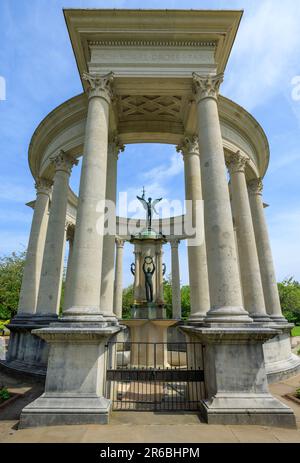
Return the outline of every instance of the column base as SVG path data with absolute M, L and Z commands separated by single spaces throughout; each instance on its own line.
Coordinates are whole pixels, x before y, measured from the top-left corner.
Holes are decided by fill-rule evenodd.
M 49 347 L 49 353 L 45 392 L 37 399 L 23 409 L 20 418 L 20 428 L 36 426 L 79 424 L 104 424 L 108 422 L 110 407 L 110 401 L 103 396 L 103 392 L 105 377 L 105 346 L 108 339 L 116 334 L 121 328 L 107 323 L 89 323 L 85 321 L 80 323 L 65 323 L 61 321 L 46 328 L 34 330 L 34 334 L 48 343 Z
M 253 321 L 253 322 L 262 323 L 268 323 L 272 322 L 272 321 L 269 316 L 265 314 L 255 313 L 251 313 L 249 314 Z
M 188 319 L 188 324 L 193 325 L 203 324 L 206 316 L 206 314 L 200 313 L 194 313 L 193 315 L 192 313 Z
M 280 316 L 269 315 L 270 320 L 275 323 L 278 324 L 288 325 L 289 323 L 283 316 L 279 315 Z
M 103 397 L 93 396 L 80 397 L 75 394 L 72 396 L 68 397 L 57 394 L 44 394 L 23 409 L 20 419 L 19 429 L 41 426 L 62 425 L 97 424 L 107 424 L 109 420 L 109 415 L 111 407 L 111 401 Z
M 196 340 L 204 345 L 204 354 L 203 359 L 206 395 L 205 400 L 201 401 L 201 410 L 208 423 L 219 424 L 250 424 L 274 426 L 295 427 L 295 417 L 292 410 L 269 393 L 266 372 L 264 363 L 263 344 L 278 334 L 277 330 L 255 324 L 241 327 L 213 326 L 194 327 L 190 326 L 182 327 L 182 329 L 192 341 Z
M 210 323 L 231 324 L 248 324 L 252 322 L 252 318 L 250 318 L 248 313 L 243 307 L 239 307 L 225 306 L 226 307 L 213 308 L 208 311 L 204 319 L 205 323 Z

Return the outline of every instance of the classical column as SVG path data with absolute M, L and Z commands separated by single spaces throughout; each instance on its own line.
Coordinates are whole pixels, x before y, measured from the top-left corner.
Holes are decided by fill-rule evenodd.
M 193 75 L 198 115 L 198 129 L 202 185 L 204 204 L 204 211 L 205 233 L 210 296 L 210 309 L 206 317 L 207 322 L 252 322 L 242 305 L 242 295 L 239 277 L 232 218 L 225 163 L 218 111 L 217 100 L 218 91 L 223 75 L 209 76 L 200 76 L 194 73 Z
M 194 230 L 197 226 L 197 233 L 203 241 L 199 244 L 189 240 L 187 241 L 188 255 L 189 276 L 190 290 L 191 312 L 189 319 L 191 321 L 202 321 L 210 307 L 209 291 L 205 237 L 203 222 L 197 223 L 197 210 L 201 204 L 203 207 L 199 151 L 198 137 L 194 136 L 192 137 L 185 137 L 184 143 L 178 148 L 182 151 L 184 163 L 185 187 L 185 192 L 186 202 L 192 202 L 191 208 L 192 216 L 192 225 Z
M 101 280 L 101 292 L 100 303 L 101 311 L 105 317 L 113 316 L 114 309 L 113 305 L 114 289 L 114 280 L 115 240 L 116 208 L 117 180 L 117 163 L 119 151 L 125 149 L 119 142 L 117 137 L 115 136 L 108 146 L 107 172 L 106 185 L 106 199 L 108 202 L 108 229 L 103 239 L 102 273 Z
M 39 178 L 36 183 L 35 187 L 37 192 L 28 246 L 26 254 L 26 258 L 19 301 L 17 316 L 29 316 L 35 314 L 38 294 L 45 242 L 49 215 L 48 211 L 49 207 L 49 201 L 53 182 L 46 179 Z
M 78 203 L 72 263 L 72 276 L 71 307 L 63 313 L 66 320 L 77 320 L 104 321 L 100 308 L 101 280 L 101 273 L 103 249 L 104 219 L 105 206 L 108 141 L 109 109 L 112 95 L 111 86 L 113 76 L 111 72 L 110 74 L 103 76 L 84 74 L 83 78 L 88 81 L 89 87 L 88 94 L 89 98 L 84 147 Z
M 64 298 L 64 310 L 68 309 L 70 306 L 70 292 L 72 283 L 71 280 L 72 274 L 71 276 L 72 270 L 72 259 L 73 249 L 74 237 L 75 227 L 73 223 L 67 223 L 66 234 L 66 240 L 68 241 L 69 245 L 69 249 L 67 265 L 65 281 Z
M 271 319 L 277 322 L 287 323 L 282 314 L 278 291 L 277 283 L 273 261 L 272 253 L 269 239 L 262 198 L 262 180 L 260 178 L 251 180 L 248 185 L 249 198 L 256 241 L 256 244 L 258 256 L 266 310 Z
M 175 239 L 170 241 L 171 249 L 171 259 L 172 281 L 172 319 L 181 319 L 181 302 L 180 279 L 179 259 L 178 252 L 178 247 L 180 240 Z
M 135 264 L 134 285 L 134 304 L 138 301 L 140 301 L 141 295 L 141 270 L 140 266 L 141 256 L 141 251 L 140 247 L 136 244 L 133 246 L 135 247 L 134 251 L 135 259 Z
M 61 288 L 63 263 L 63 257 L 65 246 L 66 220 L 66 214 L 68 197 L 69 179 L 72 166 L 79 162 L 62 150 L 56 155 L 51 160 L 55 167 L 55 171 L 52 198 L 48 225 L 43 259 L 39 291 L 38 295 L 36 315 L 41 316 L 57 316 L 59 308 Z
M 233 215 L 235 220 L 241 281 L 243 291 L 244 307 L 255 321 L 270 321 L 266 313 L 263 290 L 261 279 L 259 263 L 257 252 L 253 225 L 245 175 L 245 168 L 246 164 L 250 159 L 238 151 L 229 156 L 227 160 L 227 166 L 230 172 Z
M 123 285 L 123 260 L 124 240 L 118 238 L 115 240 L 116 244 L 116 260 L 115 269 L 114 292 L 114 312 L 117 318 L 120 319 L 122 318 L 122 307 Z

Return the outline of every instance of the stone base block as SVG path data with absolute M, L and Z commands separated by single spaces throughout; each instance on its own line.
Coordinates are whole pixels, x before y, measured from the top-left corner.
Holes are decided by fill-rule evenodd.
M 109 420 L 109 416 L 111 405 L 111 401 L 103 397 L 96 396 L 92 397 L 91 396 L 79 397 L 77 394 L 72 397 L 68 396 L 49 394 L 45 393 L 40 397 L 22 410 L 19 427 L 21 429 L 30 427 L 60 425 L 96 424 L 107 424 Z
M 78 424 L 104 424 L 108 422 L 108 417 L 111 406 L 110 400 L 104 397 L 105 389 L 105 362 L 106 342 L 120 331 L 120 327 L 103 323 L 69 323 L 63 321 L 59 323 L 55 323 L 46 328 L 34 330 L 33 334 L 47 342 L 49 346 L 48 366 L 44 394 L 23 409 L 21 414 L 20 427 Z
M 279 332 L 274 329 L 250 324 L 240 328 L 214 326 L 193 327 L 189 326 L 182 328 L 192 340 L 196 339 L 204 345 L 203 354 L 204 373 L 206 392 L 206 399 L 201 402 L 201 406 L 204 417 L 208 423 L 219 424 L 251 424 L 295 428 L 295 417 L 292 410 L 269 393 L 263 350 L 263 345 L 266 341 L 274 338 Z
M 212 400 L 205 400 L 201 402 L 201 410 L 204 417 L 208 424 L 239 425 L 252 425 L 271 426 L 291 428 L 296 428 L 296 423 L 295 416 L 290 408 L 286 406 L 269 394 L 248 394 L 244 397 L 242 394 L 229 397 L 228 395 L 222 395 L 217 394 Z

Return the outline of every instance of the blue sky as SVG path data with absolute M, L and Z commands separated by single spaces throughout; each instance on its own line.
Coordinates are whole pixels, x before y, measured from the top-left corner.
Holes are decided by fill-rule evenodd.
M 300 211 L 299 196 L 300 174 L 299 126 L 300 122 L 300 101 L 292 98 L 292 79 L 300 74 L 300 33 L 299 28 L 300 2 L 293 0 L 200 1 L 185 0 L 184 5 L 185 9 L 244 9 L 244 14 L 228 64 L 221 92 L 250 111 L 263 127 L 269 139 L 271 154 L 270 165 L 264 181 L 264 201 L 270 205 L 266 212 L 278 280 L 291 275 L 300 280 L 299 256 L 300 252 Z M 141 8 L 141 3 L 133 0 L 125 1 L 29 0 L 0 0 L 0 75 L 6 80 L 6 101 L 0 101 L 0 151 L 1 159 L 0 182 L 0 255 L 26 248 L 33 211 L 24 205 L 36 196 L 27 160 L 28 145 L 33 132 L 40 121 L 55 107 L 67 99 L 81 92 L 82 88 L 62 12 L 62 7 Z M 129 145 L 119 158 L 118 191 L 127 191 L 131 198 L 143 183 L 152 196 L 161 195 L 170 199 L 183 198 L 183 164 L 173 145 Z M 145 1 L 142 8 L 182 8 L 182 1 Z M 125 270 L 124 284 L 130 284 L 129 264 L 132 260 L 130 245 L 126 245 L 124 266 Z M 186 249 L 182 243 L 180 248 L 182 284 L 187 282 Z M 71 180 L 72 188 L 78 189 L 79 168 L 75 168 Z M 166 247 L 165 258 L 168 271 L 170 271 L 169 249 Z M 139 166 L 139 178 L 135 166 Z

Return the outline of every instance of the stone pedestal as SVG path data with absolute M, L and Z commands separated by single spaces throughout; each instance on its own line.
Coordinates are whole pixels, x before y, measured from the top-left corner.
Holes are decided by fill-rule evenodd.
M 45 392 L 37 399 L 23 409 L 20 418 L 20 428 L 39 426 L 75 424 L 104 424 L 108 422 L 111 402 L 103 396 L 103 392 L 105 377 L 105 342 L 119 331 L 120 327 L 109 326 L 105 323 L 91 325 L 83 323 L 71 324 L 61 322 L 51 325 L 50 327 L 32 331 L 38 336 L 49 344 L 49 357 L 45 388 Z
M 134 319 L 130 320 L 124 320 L 121 322 L 130 328 L 131 339 L 131 343 L 130 365 L 135 367 L 148 366 L 146 367 L 164 368 L 168 367 L 167 333 L 168 327 L 177 323 L 177 320 L 170 320 L 154 319 L 150 320 L 144 319 Z
M 295 427 L 295 417 L 291 409 L 272 396 L 269 392 L 263 354 L 263 343 L 276 335 L 276 331 L 268 328 L 258 328 L 244 325 L 246 327 L 212 327 L 206 326 L 195 328 L 191 326 L 183 328 L 186 333 L 195 337 L 205 346 L 203 354 L 205 382 L 207 397 L 200 403 L 203 415 L 209 424 L 249 424 L 286 427 Z

